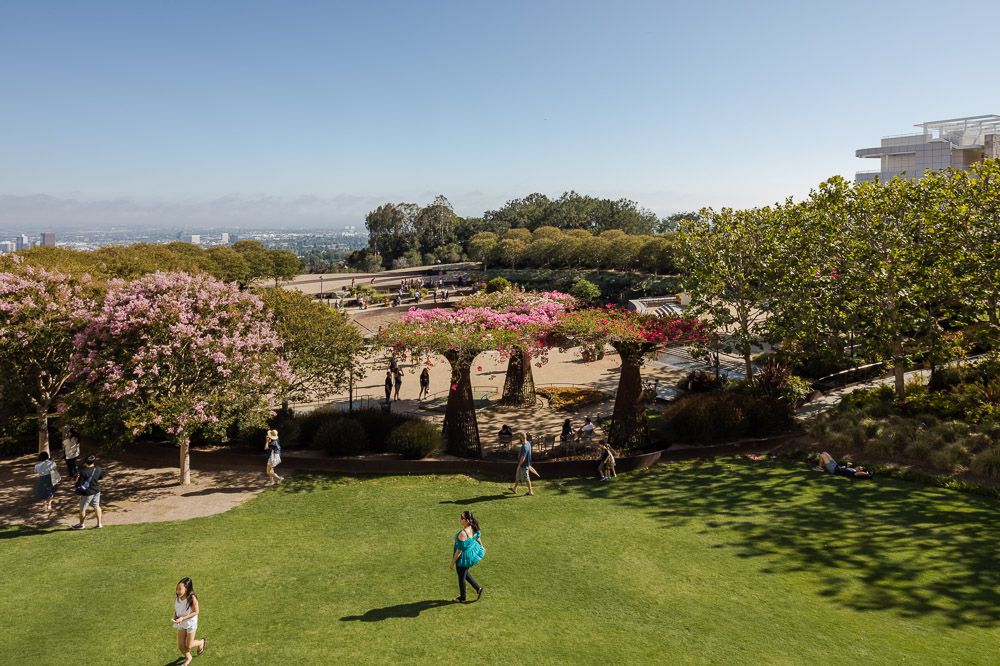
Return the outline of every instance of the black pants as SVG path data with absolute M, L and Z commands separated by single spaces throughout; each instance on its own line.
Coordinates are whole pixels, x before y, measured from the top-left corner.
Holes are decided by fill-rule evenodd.
M 76 456 L 75 458 L 65 458 L 67 464 L 68 472 L 68 476 L 72 477 L 76 475 L 78 471 L 77 460 Z
M 459 598 L 464 601 L 466 598 L 466 581 L 468 581 L 477 592 L 477 594 L 480 587 L 472 575 L 469 567 L 464 567 L 456 566 L 459 582 L 460 593 Z

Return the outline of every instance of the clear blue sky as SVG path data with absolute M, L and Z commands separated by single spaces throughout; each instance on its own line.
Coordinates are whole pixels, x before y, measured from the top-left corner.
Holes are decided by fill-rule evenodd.
M 1000 87 L 997 82 L 999 2 L 852 2 L 468 2 L 18 2 L 7 0 L 0 11 L 0 228 L 35 228 L 81 222 L 110 224 L 328 226 L 363 223 L 364 213 L 384 201 L 429 203 L 437 193 L 447 195 L 460 215 L 471 216 L 536 191 L 555 197 L 568 189 L 595 196 L 632 199 L 661 215 L 706 205 L 748 207 L 804 195 L 823 179 L 873 167 L 853 156 L 856 148 L 877 145 L 881 136 L 908 132 L 916 122 L 1000 112 Z

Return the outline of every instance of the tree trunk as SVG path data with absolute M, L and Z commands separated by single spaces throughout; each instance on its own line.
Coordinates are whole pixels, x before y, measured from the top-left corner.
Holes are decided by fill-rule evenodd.
M 521 350 L 511 356 L 508 365 L 505 382 L 500 403 L 508 406 L 535 406 L 535 389 L 531 364 L 531 359 L 526 350 Z
M 46 452 L 51 454 L 50 449 L 48 422 L 49 404 L 45 404 L 37 407 L 38 450 L 38 453 Z
M 622 363 L 621 373 L 608 440 L 610 446 L 624 454 L 630 451 L 638 451 L 648 447 L 650 440 L 647 418 L 641 383 L 640 366 L 641 357 L 634 358 L 619 351 Z
M 449 391 L 443 428 L 446 451 L 452 454 L 469 457 L 481 457 L 482 453 L 472 389 L 470 371 L 473 358 L 455 355 L 446 355 L 452 370 L 452 383 L 455 388 Z
M 179 447 L 180 457 L 179 461 L 180 477 L 180 483 L 182 486 L 191 484 L 190 473 L 190 462 L 189 439 L 188 435 L 182 435 L 179 442 Z

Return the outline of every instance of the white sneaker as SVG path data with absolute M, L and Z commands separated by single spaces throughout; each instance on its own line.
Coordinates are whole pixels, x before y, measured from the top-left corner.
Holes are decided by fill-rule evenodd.
M 274 485 L 276 485 L 272 482 L 264 483 L 265 487 L 270 487 Z
M 278 478 L 278 482 L 284 481 L 285 479 L 285 477 L 279 476 Z

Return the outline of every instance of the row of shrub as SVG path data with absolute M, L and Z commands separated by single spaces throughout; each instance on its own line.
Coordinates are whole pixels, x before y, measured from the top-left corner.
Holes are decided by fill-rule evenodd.
M 624 304 L 629 300 L 646 296 L 659 296 L 677 293 L 681 290 L 680 278 L 676 276 L 658 276 L 647 274 L 591 270 L 558 270 L 540 269 L 518 270 L 490 268 L 482 274 L 483 279 L 490 280 L 497 277 L 502 277 L 529 290 L 538 291 L 547 291 L 556 290 L 573 294 L 573 285 L 582 280 L 595 285 L 600 291 L 600 301 Z
M 855 448 L 878 458 L 929 466 L 936 470 L 951 473 L 968 471 L 992 481 L 1000 481 L 1000 423 L 993 421 L 974 423 L 952 418 L 941 418 L 937 414 L 922 410 L 922 403 L 909 401 L 901 406 L 895 402 L 895 393 L 890 385 L 874 389 L 854 391 L 844 396 L 837 409 L 821 416 L 811 425 L 810 432 L 827 447 L 840 450 Z

